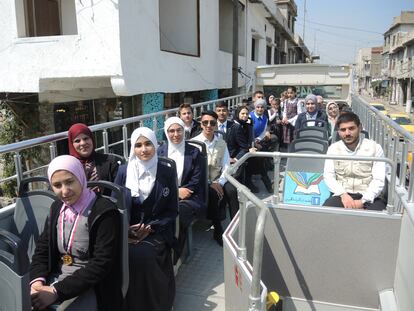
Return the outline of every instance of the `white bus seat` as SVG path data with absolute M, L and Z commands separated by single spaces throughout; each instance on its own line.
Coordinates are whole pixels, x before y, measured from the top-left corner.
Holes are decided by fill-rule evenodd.
M 31 310 L 31 305 L 29 285 L 29 260 L 24 247 L 22 247 L 22 240 L 15 235 L 0 228 L 0 241 L 7 245 L 4 249 L 0 249 L 0 310 L 10 310 L 27 311 Z

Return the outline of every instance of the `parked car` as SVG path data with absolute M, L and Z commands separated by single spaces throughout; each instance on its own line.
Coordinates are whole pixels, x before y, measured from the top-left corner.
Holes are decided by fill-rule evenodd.
M 414 134 L 414 124 L 413 122 L 407 114 L 401 113 L 393 113 L 388 115 L 391 119 L 409 132 L 413 134 Z
M 371 106 L 375 108 L 379 111 L 385 115 L 389 114 L 388 113 L 385 107 L 382 103 L 374 102 L 373 102 L 369 104 L 371 105 Z

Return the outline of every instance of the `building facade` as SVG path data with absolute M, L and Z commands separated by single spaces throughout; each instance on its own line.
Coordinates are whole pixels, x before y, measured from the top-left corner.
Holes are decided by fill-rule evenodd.
M 93 124 L 173 107 L 185 101 L 192 103 L 198 101 L 212 99 L 229 94 L 232 78 L 232 68 L 233 0 L 153 0 L 108 0 L 98 1 L 72 0 L 16 0 L 0 2 L 0 60 L 0 98 L 19 112 L 19 103 L 36 103 L 38 107 L 37 115 L 46 120 L 43 130 L 46 134 L 65 130 L 74 122 Z M 251 87 L 256 65 L 303 62 L 309 58 L 309 52 L 300 38 L 294 32 L 296 5 L 293 0 L 239 0 L 239 32 L 238 60 L 240 69 L 243 73 L 238 80 L 240 91 Z
M 382 64 L 382 71 L 383 79 L 389 82 L 389 98 L 391 103 L 401 105 L 407 105 L 407 112 L 411 111 L 413 88 L 414 68 L 412 60 L 414 56 L 414 11 L 403 11 L 399 16 L 395 17 L 391 26 L 384 34 L 384 40 Z

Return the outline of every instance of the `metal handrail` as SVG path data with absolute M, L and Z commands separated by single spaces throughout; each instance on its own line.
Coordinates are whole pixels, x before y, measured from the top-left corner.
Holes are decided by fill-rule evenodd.
M 103 145 L 96 148 L 96 150 L 103 150 L 104 152 L 108 152 L 110 147 L 121 144 L 123 145 L 123 156 L 128 157 L 128 140 L 127 125 L 135 123 L 139 123 L 142 127 L 145 121 L 151 121 L 153 126 L 154 131 L 161 130 L 157 128 L 157 119 L 161 117 L 164 118 L 177 113 L 178 107 L 166 110 L 142 115 L 89 126 L 92 132 L 102 131 Z M 23 175 L 28 173 L 22 171 L 21 157 L 20 152 L 23 150 L 40 146 L 46 144 L 50 144 L 50 161 L 56 156 L 56 150 L 55 143 L 60 140 L 67 139 L 68 133 L 67 131 L 58 133 L 31 139 L 0 146 L 0 154 L 11 153 L 15 153 L 14 158 L 16 173 L 13 175 L 0 180 L 0 184 L 11 179 L 16 179 L 18 184 L 23 177 Z M 230 110 L 235 108 L 239 100 L 246 98 L 251 94 L 244 94 L 207 101 L 191 105 L 193 106 L 195 118 L 197 115 L 197 108 L 201 111 L 208 109 L 214 109 L 216 102 L 226 102 Z M 116 127 L 122 127 L 122 139 L 114 142 L 109 143 L 107 130 Z
M 238 260 L 242 261 L 246 261 L 246 243 L 245 245 L 246 225 L 247 199 L 250 201 L 259 208 L 259 215 L 256 222 L 255 236 L 254 241 L 252 283 L 249 298 L 249 311 L 256 311 L 260 310 L 260 284 L 263 253 L 264 230 L 268 208 L 278 206 L 279 201 L 274 199 L 279 196 L 279 187 L 275 186 L 271 205 L 267 205 L 253 194 L 247 187 L 239 182 L 232 176 L 240 167 L 245 162 L 250 158 L 255 157 L 272 157 L 275 163 L 279 163 L 281 158 L 327 159 L 350 161 L 369 161 L 384 162 L 391 166 L 391 176 L 389 184 L 387 207 L 388 214 L 394 214 L 394 194 L 393 190 L 396 184 L 396 174 L 395 163 L 390 159 L 384 157 L 382 158 L 358 156 L 352 157 L 351 159 L 347 156 L 341 156 L 321 154 L 291 153 L 271 152 L 252 152 L 246 154 L 224 172 L 224 176 L 231 184 L 235 186 L 241 199 L 239 215 L 239 239 L 237 247 L 238 249 Z M 275 175 L 279 176 L 279 167 L 274 166 Z M 275 185 L 280 184 L 275 182 Z

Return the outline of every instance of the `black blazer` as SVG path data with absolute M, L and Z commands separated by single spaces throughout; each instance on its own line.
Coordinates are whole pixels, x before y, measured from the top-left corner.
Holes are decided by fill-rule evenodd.
M 189 135 L 186 131 L 185 134 L 185 139 L 190 139 L 200 134 L 202 130 L 201 127 L 200 123 L 196 120 L 193 119 L 193 125 L 191 129 L 190 133 Z
M 94 159 L 98 174 L 99 174 L 100 180 L 105 180 L 110 182 L 114 182 L 120 163 L 118 163 L 118 159 L 111 155 L 98 153 L 95 153 Z
M 296 132 L 301 129 L 306 127 L 307 125 L 306 112 L 303 112 L 299 114 L 295 123 L 295 132 Z M 326 114 L 323 111 L 319 110 L 318 110 L 316 118 L 316 123 L 317 125 L 317 121 L 323 121 L 323 126 L 321 123 L 321 126 L 327 127 L 328 122 Z
M 160 234 L 171 248 L 174 244 L 175 240 L 174 234 L 175 228 L 175 222 L 178 212 L 178 199 L 177 176 L 175 169 L 163 164 L 159 161 L 157 165 L 157 173 L 154 185 L 148 197 L 141 203 L 138 198 L 132 197 L 128 188 L 126 192 L 126 205 L 129 209 L 130 221 L 131 225 L 143 222 L 147 224 L 151 222 L 151 226 L 155 233 Z M 119 185 L 125 186 L 127 171 L 127 165 L 120 166 L 114 182 Z
M 228 139 L 231 129 L 235 123 L 233 122 L 235 121 L 227 120 L 226 126 L 226 130 L 224 134 L 222 134 L 223 138 L 224 139 L 226 143 L 228 143 Z M 219 129 L 218 129 L 219 131 L 221 130 Z
M 93 287 L 96 294 L 99 311 L 106 310 L 110 311 L 123 309 L 122 308 L 120 249 L 120 217 L 116 206 L 109 200 L 97 195 L 97 198 L 88 217 L 89 235 L 89 254 L 90 258 L 86 266 L 79 269 L 65 279 L 54 284 L 60 302 L 80 295 Z M 46 221 L 44 229 L 37 243 L 30 267 L 30 279 L 33 280 L 40 277 L 48 277 L 54 274 L 60 274 L 59 263 L 61 256 L 59 253 L 57 243 L 57 223 L 62 203 L 59 199 L 52 204 L 50 214 Z
M 229 151 L 230 157 L 233 158 L 240 159 L 244 154 L 248 153 L 250 148 L 252 147 L 253 137 L 253 126 L 249 123 L 245 123 L 241 124 L 235 122 L 229 133 L 228 137 L 228 141 L 227 143 Z
M 205 184 L 206 180 L 202 180 L 202 173 L 203 161 L 205 161 L 199 149 L 187 142 L 185 143 L 184 164 L 182 178 L 180 187 L 187 188 L 193 191 L 193 193 L 190 198 L 185 201 L 192 201 L 194 202 L 187 202 L 192 205 L 197 209 L 204 208 L 206 195 L 205 190 Z M 168 157 L 168 143 L 165 143 L 158 148 L 158 156 Z

